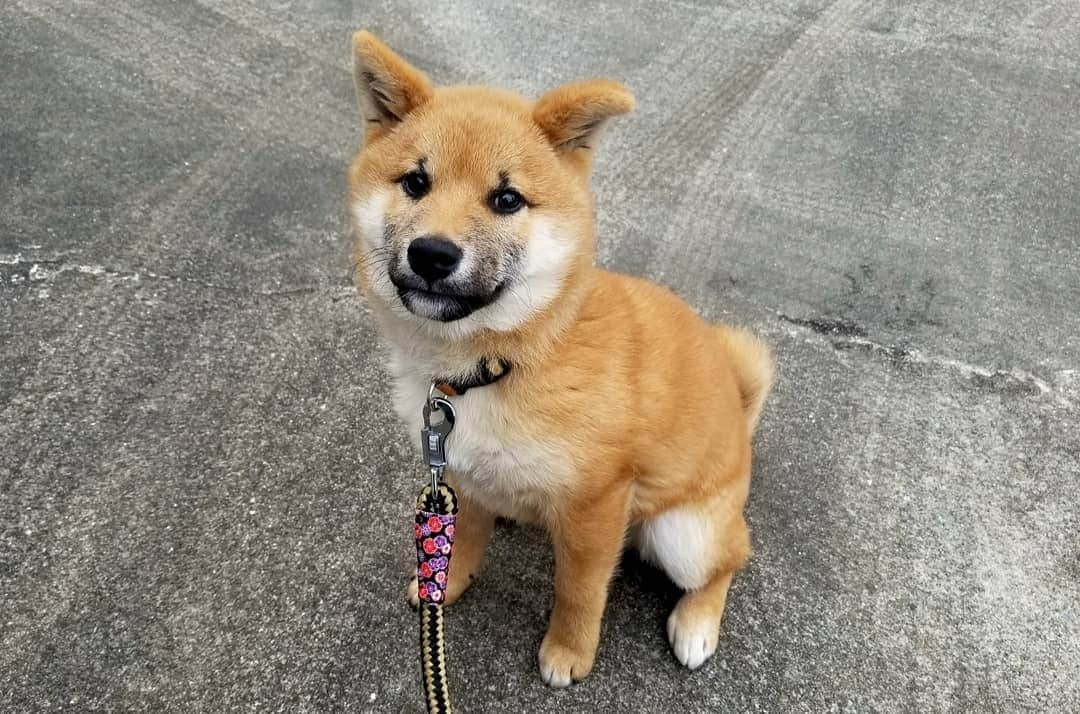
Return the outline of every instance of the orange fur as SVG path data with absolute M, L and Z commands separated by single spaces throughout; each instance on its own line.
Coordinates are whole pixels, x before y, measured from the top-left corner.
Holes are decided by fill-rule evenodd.
M 357 89 L 369 128 L 348 175 L 359 239 L 356 255 L 358 281 L 376 312 L 390 351 L 400 413 L 412 422 L 427 383 L 494 355 L 514 366 L 506 379 L 453 398 L 460 422 L 447 447 L 460 458 L 452 478 L 463 499 L 449 600 L 457 599 L 479 569 L 494 514 L 541 524 L 551 534 L 556 556 L 555 608 L 540 654 L 542 674 L 550 684 L 563 685 L 586 675 L 592 668 L 608 586 L 628 534 L 646 529 L 663 566 L 689 590 L 669 621 L 673 647 L 682 662 L 694 667 L 713 650 L 730 578 L 749 556 L 749 540 L 742 514 L 750 481 L 750 440 L 773 376 L 768 348 L 746 331 L 706 323 L 672 292 L 645 281 L 600 270 L 593 266 L 594 230 L 588 172 L 598 132 L 606 121 L 633 108 L 633 96 L 620 84 L 607 80 L 578 83 L 554 90 L 534 104 L 508 92 L 476 87 L 438 88 L 366 32 L 353 39 Z M 508 256 L 528 255 L 540 268 L 493 303 L 461 321 L 442 323 L 409 314 L 388 286 L 387 267 L 414 237 L 434 233 L 449 237 L 480 264 L 501 266 Z M 483 198 L 506 176 L 530 203 L 512 217 L 493 214 Z M 394 182 L 422 159 L 431 172 L 431 190 L 421 201 L 406 197 Z M 699 573 L 693 559 L 670 545 L 679 528 L 691 528 L 708 542 Z

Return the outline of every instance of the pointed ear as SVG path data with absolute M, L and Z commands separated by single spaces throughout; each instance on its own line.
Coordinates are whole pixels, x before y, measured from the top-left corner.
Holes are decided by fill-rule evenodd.
M 389 129 L 404 118 L 407 114 L 426 102 L 433 95 L 433 88 L 428 78 L 381 42 L 367 30 L 357 32 L 353 37 L 353 72 L 355 88 L 362 117 L 366 124 L 365 140 Z
M 561 86 L 547 93 L 536 102 L 533 111 L 533 118 L 558 152 L 570 154 L 582 154 L 587 160 L 608 119 L 632 111 L 635 103 L 632 93 L 621 83 L 610 80 L 588 80 Z

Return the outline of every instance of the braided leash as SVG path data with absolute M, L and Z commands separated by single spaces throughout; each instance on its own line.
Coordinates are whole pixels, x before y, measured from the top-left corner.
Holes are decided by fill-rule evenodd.
M 453 541 L 457 507 L 453 490 L 445 484 L 439 484 L 436 492 L 429 486 L 424 488 L 417 502 L 415 535 L 417 539 L 418 577 L 418 594 L 420 602 L 422 671 L 428 710 L 432 714 L 450 713 L 451 709 L 447 679 L 443 617 L 443 607 Z
M 429 714 L 450 714 L 451 708 L 447 678 L 443 616 L 458 506 L 453 489 L 441 481 L 446 462 L 444 441 L 454 426 L 455 412 L 449 400 L 436 395 L 433 383 L 423 410 L 424 426 L 421 432 L 425 461 L 430 470 L 431 484 L 423 489 L 417 500 L 414 529 L 417 551 L 417 579 L 421 630 L 420 634 L 422 673 Z M 432 424 L 431 412 L 440 412 L 443 420 Z

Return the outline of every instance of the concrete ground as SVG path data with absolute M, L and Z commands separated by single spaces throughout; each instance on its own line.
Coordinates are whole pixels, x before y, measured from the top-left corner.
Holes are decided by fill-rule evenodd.
M 667 650 L 663 622 L 678 594 L 659 575 L 630 559 L 614 586 L 596 669 L 588 681 L 560 693 L 543 688 L 534 662 L 551 602 L 549 549 L 542 534 L 507 523 L 495 534 L 489 571 L 448 617 L 453 688 L 461 711 L 1080 711 L 1080 5 L 1069 0 L 653 2 L 332 2 L 8 0 L 0 10 L 0 711 L 420 711 L 415 615 L 402 602 L 411 502 L 422 480 L 410 438 L 393 419 L 372 320 L 350 286 L 344 167 L 359 138 L 346 52 L 350 31 L 368 26 L 442 83 L 491 82 L 535 95 L 558 82 L 600 73 L 621 77 L 636 91 L 641 109 L 609 132 L 596 169 L 602 264 L 668 283 L 709 316 L 754 326 L 776 347 L 781 379 L 764 415 L 749 511 L 756 556 L 734 584 L 717 656 L 694 674 L 681 670 Z

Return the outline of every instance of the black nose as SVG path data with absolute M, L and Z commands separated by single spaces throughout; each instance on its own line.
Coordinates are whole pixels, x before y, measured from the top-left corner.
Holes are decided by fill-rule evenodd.
M 407 252 L 408 262 L 413 272 L 430 283 L 448 276 L 455 270 L 461 260 L 462 252 L 456 245 L 448 240 L 437 237 L 422 237 L 414 240 L 410 243 Z

